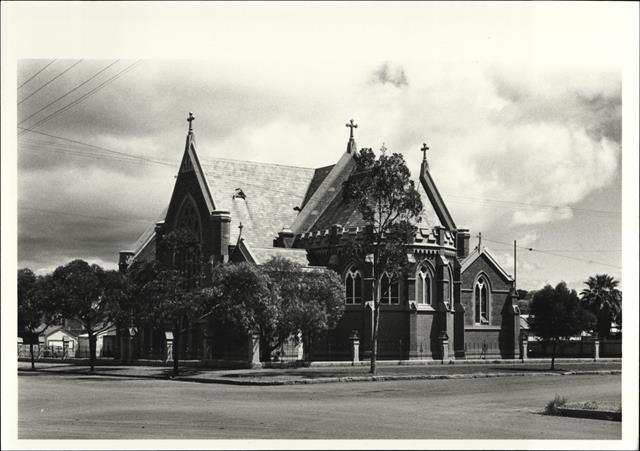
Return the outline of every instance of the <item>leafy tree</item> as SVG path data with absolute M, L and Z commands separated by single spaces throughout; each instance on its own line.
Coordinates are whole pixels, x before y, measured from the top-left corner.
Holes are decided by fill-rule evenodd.
M 96 335 L 110 327 L 119 307 L 119 301 L 124 295 L 124 285 L 121 275 L 116 271 L 106 271 L 96 264 L 90 265 L 85 261 L 78 259 L 56 269 L 51 276 L 51 287 L 49 299 L 63 318 L 78 320 L 88 336 L 90 352 L 89 358 L 91 371 L 94 371 L 94 367 L 96 355 Z
M 159 259 L 149 262 L 134 263 L 127 272 L 128 292 L 126 304 L 132 314 L 141 323 L 163 328 L 170 323 L 173 336 L 172 356 L 174 377 L 179 375 L 179 367 L 181 340 L 182 333 L 189 330 L 189 325 L 200 318 L 205 311 L 207 295 L 204 289 L 205 268 L 201 260 L 199 241 L 193 233 L 187 229 L 178 229 L 162 236 L 160 242 Z
M 356 166 L 353 173 L 343 186 L 344 200 L 353 203 L 367 225 L 361 240 L 353 240 L 347 249 L 348 254 L 359 261 L 363 267 L 370 265 L 373 271 L 374 312 L 371 351 L 371 373 L 376 374 L 377 345 L 380 319 L 380 307 L 381 299 L 379 287 L 380 276 L 385 272 L 392 278 L 398 278 L 407 263 L 404 245 L 412 241 L 415 231 L 415 223 L 419 222 L 422 209 L 422 202 L 402 155 L 397 153 L 390 154 L 382 153 L 377 160 L 372 150 L 364 148 L 356 157 Z
M 551 340 L 553 344 L 551 367 L 552 371 L 554 367 L 558 339 L 579 335 L 582 331 L 591 329 L 595 322 L 595 317 L 581 306 L 576 291 L 568 289 L 565 282 L 561 282 L 554 288 L 548 285 L 536 292 L 530 305 L 530 312 L 529 325 L 532 332 L 546 340 Z
M 18 329 L 20 336 L 29 339 L 31 363 L 31 368 L 35 370 L 35 361 L 33 349 L 34 341 L 37 341 L 38 336 L 45 330 L 48 325 L 53 323 L 56 317 L 54 311 L 54 307 L 48 299 L 48 294 L 50 287 L 50 276 L 36 276 L 30 269 L 26 268 L 18 270 L 18 281 L 17 285 L 18 303 Z
M 345 296 L 342 282 L 338 274 L 332 271 L 313 270 L 305 269 L 300 265 L 281 257 L 274 257 L 262 266 L 262 270 L 269 276 L 277 291 L 279 312 L 274 335 L 268 338 L 268 356 L 274 350 L 278 348 L 292 335 L 299 331 L 303 333 L 305 346 L 309 346 L 314 338 L 335 326 L 344 313 Z
M 209 299 L 209 308 L 217 310 L 219 316 L 225 321 L 235 325 L 241 330 L 247 333 L 256 333 L 260 335 L 261 341 L 267 345 L 268 349 L 262 351 L 265 359 L 275 347 L 271 345 L 276 338 L 280 334 L 279 325 L 283 318 L 278 292 L 269 276 L 257 266 L 244 262 L 236 264 L 219 265 L 214 268 L 212 274 L 213 287 Z
M 581 291 L 581 297 L 585 307 L 595 315 L 597 319 L 596 331 L 600 337 L 607 337 L 610 335 L 611 323 L 621 317 L 621 306 L 622 296 L 621 292 L 618 288 L 619 282 L 611 276 L 607 274 L 598 274 L 589 277 L 585 284 L 588 286 Z

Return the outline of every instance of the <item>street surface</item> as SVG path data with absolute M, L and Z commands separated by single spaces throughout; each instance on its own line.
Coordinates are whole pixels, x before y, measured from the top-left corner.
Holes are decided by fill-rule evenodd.
M 20 439 L 244 439 L 606 439 L 621 439 L 621 422 L 545 416 L 538 413 L 557 393 L 573 401 L 621 401 L 621 375 L 575 376 L 533 376 L 447 380 L 393 381 L 257 387 L 127 378 L 21 372 L 18 379 L 19 399 L 18 431 Z

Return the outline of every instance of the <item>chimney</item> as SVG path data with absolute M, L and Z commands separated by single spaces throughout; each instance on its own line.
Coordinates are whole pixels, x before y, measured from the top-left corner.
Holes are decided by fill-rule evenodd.
M 457 256 L 462 259 L 467 257 L 469 254 L 469 247 L 470 233 L 468 229 L 458 229 L 457 231 L 456 240 Z
M 210 217 L 212 226 L 211 225 L 213 247 L 212 258 L 214 264 L 219 262 L 224 263 L 228 262 L 229 258 L 230 226 L 231 216 L 229 211 L 217 210 L 212 212 Z
M 282 246 L 277 247 L 291 248 L 293 246 L 295 238 L 294 232 L 289 228 L 285 227 L 278 233 L 278 237 L 276 241 Z

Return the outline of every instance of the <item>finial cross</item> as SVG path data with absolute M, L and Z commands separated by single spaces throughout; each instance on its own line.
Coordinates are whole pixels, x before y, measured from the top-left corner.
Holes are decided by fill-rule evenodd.
M 347 125 L 345 126 L 350 128 L 350 139 L 353 139 L 354 137 L 353 133 L 353 129 L 358 127 L 358 125 L 354 123 L 354 119 L 350 119 L 349 123 L 345 124 Z
M 480 231 L 477 236 L 478 238 L 478 244 L 477 248 L 480 250 L 482 250 L 482 234 Z
M 427 161 L 426 160 L 426 153 L 429 148 L 426 143 L 423 143 L 421 150 L 423 153 L 423 160 Z
M 193 131 L 192 130 L 192 123 L 195 118 L 192 112 L 189 112 L 187 121 L 189 122 L 189 132 Z

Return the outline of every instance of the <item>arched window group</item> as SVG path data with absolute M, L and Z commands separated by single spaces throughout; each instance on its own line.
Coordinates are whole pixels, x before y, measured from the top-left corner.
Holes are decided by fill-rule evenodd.
M 488 308 L 490 304 L 490 291 L 488 282 L 484 276 L 479 277 L 474 286 L 474 300 L 475 322 L 477 324 L 489 325 L 489 321 Z
M 432 274 L 430 270 L 426 265 L 422 265 L 419 270 L 417 274 L 416 281 L 416 302 L 421 305 L 432 305 L 433 289 L 433 279 Z
M 399 304 L 399 289 L 398 280 L 390 277 L 386 272 L 382 274 L 379 284 L 381 304 Z
M 346 298 L 346 304 L 360 304 L 362 301 L 362 276 L 360 271 L 352 267 L 347 273 L 345 278 Z
M 178 233 L 178 238 L 181 242 L 176 254 L 176 264 L 179 270 L 184 274 L 188 276 L 193 276 L 200 270 L 201 248 L 201 230 L 202 230 L 200 218 L 197 208 L 193 200 L 188 196 L 184 201 L 178 214 L 176 223 L 175 232 Z

